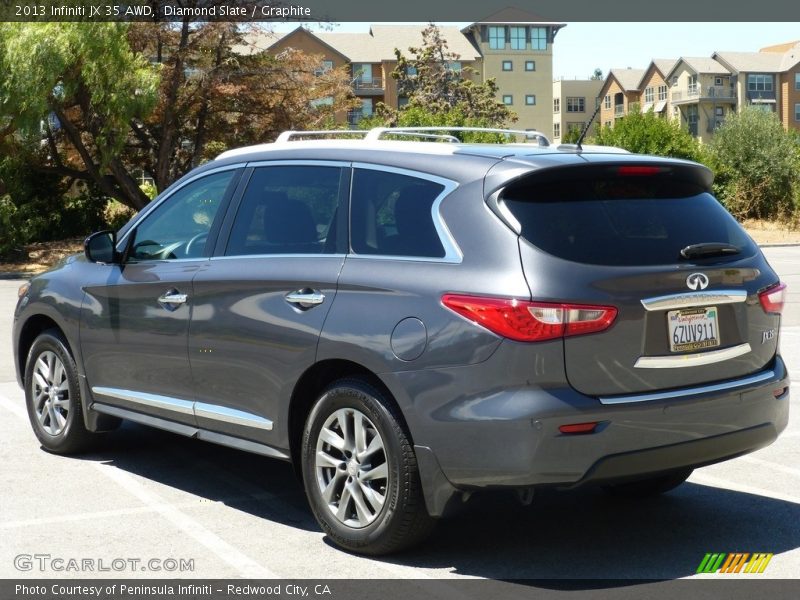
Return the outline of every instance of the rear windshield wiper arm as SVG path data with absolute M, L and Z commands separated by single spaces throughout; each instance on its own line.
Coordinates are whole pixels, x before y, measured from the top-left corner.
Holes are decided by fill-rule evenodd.
M 680 256 L 684 259 L 715 256 L 723 256 L 739 254 L 742 249 L 732 244 L 715 242 L 708 242 L 689 245 L 683 248 L 680 252 Z

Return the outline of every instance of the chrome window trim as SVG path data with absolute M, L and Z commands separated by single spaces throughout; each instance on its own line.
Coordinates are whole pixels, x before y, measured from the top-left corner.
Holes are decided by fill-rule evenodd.
M 351 161 L 340 161 L 325 159 L 318 160 L 312 159 L 279 159 L 277 160 L 267 160 L 251 161 L 245 165 L 249 168 L 256 168 L 274 166 L 315 166 L 348 168 L 352 165 Z
M 677 355 L 645 356 L 639 357 L 634 365 L 635 368 L 682 368 L 706 365 L 724 361 L 749 353 L 752 349 L 749 343 L 744 343 L 739 345 L 707 352 Z
M 231 424 L 262 429 L 269 431 L 273 429 L 273 424 L 271 420 L 247 412 L 218 405 L 199 402 L 194 402 L 194 413 L 197 418 L 206 418 Z
M 642 299 L 641 303 L 647 311 L 667 310 L 700 306 L 737 303 L 745 302 L 748 294 L 746 290 L 706 290 L 708 291 L 684 292 Z
M 621 396 L 599 397 L 600 402 L 605 405 L 611 405 L 653 401 L 678 398 L 723 391 L 732 390 L 754 384 L 768 381 L 775 378 L 775 371 L 767 370 L 755 375 L 739 379 L 731 380 L 720 383 L 668 391 Z
M 213 420 L 238 425 L 257 428 L 271 431 L 273 427 L 273 422 L 263 417 L 247 412 L 219 405 L 187 400 L 154 394 L 100 386 L 92 387 L 93 394 L 126 401 L 146 407 L 172 411 L 180 414 Z
M 452 180 L 420 171 L 370 163 L 354 162 L 351 165 L 355 176 L 355 169 L 362 169 L 376 171 L 383 171 L 430 181 L 443 186 L 443 191 L 434 199 L 431 209 L 431 216 L 436 231 L 445 252 L 445 257 L 400 256 L 379 254 L 360 254 L 352 251 L 347 258 L 426 262 L 458 264 L 462 262 L 463 255 L 440 213 L 440 206 L 445 198 L 458 188 L 458 183 Z M 352 200 L 353 188 L 351 184 L 350 192 Z M 352 227 L 350 233 L 352 237 Z
M 186 415 L 194 415 L 193 407 L 194 402 L 155 394 L 98 386 L 92 388 L 93 394 L 114 398 L 130 402 L 151 408 L 155 408 L 175 412 Z
M 283 259 L 290 258 L 313 258 L 317 259 L 324 258 L 337 258 L 341 260 L 347 256 L 347 255 L 339 253 L 337 254 L 315 253 L 304 253 L 282 254 L 276 253 L 274 254 L 254 254 L 222 256 L 213 256 L 206 259 L 211 261 L 239 259 L 258 259 L 279 258 Z
M 157 197 L 152 201 L 137 215 L 136 220 L 123 236 L 117 240 L 117 248 L 124 247 L 124 242 L 132 230 L 139 226 L 139 224 L 147 218 L 149 214 L 179 191 L 188 185 L 201 178 L 221 172 L 245 168 L 246 162 L 233 164 L 219 167 L 199 173 L 183 182 L 180 186 L 173 189 L 170 188 Z M 161 262 L 175 262 L 178 260 L 197 260 L 195 259 L 176 259 L 168 261 L 158 261 Z M 141 261 L 145 263 L 151 261 Z

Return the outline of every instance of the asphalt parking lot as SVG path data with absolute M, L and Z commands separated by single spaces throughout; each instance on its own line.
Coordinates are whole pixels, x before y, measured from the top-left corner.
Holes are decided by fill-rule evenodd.
M 476 498 L 461 517 L 441 522 L 429 542 L 407 553 L 377 560 L 352 556 L 331 547 L 310 514 L 301 488 L 288 464 L 129 424 L 107 438 L 95 454 L 69 458 L 43 453 L 27 422 L 22 392 L 14 379 L 9 330 L 19 280 L 0 280 L 0 482 L 0 577 L 94 577 L 435 578 L 543 579 L 548 578 L 679 578 L 692 576 L 706 552 L 769 552 L 775 555 L 762 577 L 791 578 L 800 576 L 800 393 L 793 392 L 790 425 L 775 444 L 757 453 L 695 471 L 689 482 L 665 496 L 647 501 L 620 501 L 596 491 L 545 493 L 526 508 L 507 497 Z M 768 259 L 791 288 L 780 342 L 795 383 L 800 375 L 800 247 L 766 248 Z M 78 559 L 82 571 L 64 572 L 53 567 L 56 559 Z M 19 559 L 20 555 L 50 555 L 46 558 Z

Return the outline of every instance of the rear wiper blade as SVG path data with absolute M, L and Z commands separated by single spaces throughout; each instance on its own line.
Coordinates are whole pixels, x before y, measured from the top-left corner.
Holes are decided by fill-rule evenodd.
M 683 248 L 680 252 L 680 256 L 685 259 L 704 257 L 733 255 L 741 253 L 741 248 L 731 244 L 715 242 L 708 242 L 689 245 Z

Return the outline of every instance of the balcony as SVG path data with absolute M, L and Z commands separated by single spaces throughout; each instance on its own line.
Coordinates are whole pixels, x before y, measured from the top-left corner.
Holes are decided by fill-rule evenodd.
M 384 85 L 383 78 L 379 77 L 358 77 L 353 80 L 353 89 L 357 94 L 366 95 L 379 95 L 383 93 L 384 89 Z
M 671 100 L 673 104 L 677 104 L 704 101 L 719 101 L 736 103 L 736 92 L 734 88 L 721 86 L 709 86 L 705 88 L 698 86 L 690 86 L 686 91 L 675 91 L 671 92 Z

